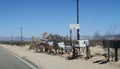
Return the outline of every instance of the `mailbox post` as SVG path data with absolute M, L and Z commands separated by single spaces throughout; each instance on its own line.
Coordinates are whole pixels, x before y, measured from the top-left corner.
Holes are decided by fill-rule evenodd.
M 85 43 L 86 45 L 86 61 L 88 58 L 88 48 L 87 43 Z
M 111 40 L 112 46 L 115 50 L 115 60 L 117 63 L 118 59 L 118 50 L 120 47 L 120 40 L 113 40 L 112 42 Z
M 109 62 L 110 58 L 110 44 L 111 46 L 110 40 L 103 40 L 103 44 L 107 49 L 107 62 Z
M 118 59 L 118 48 L 115 48 L 115 60 L 117 63 Z

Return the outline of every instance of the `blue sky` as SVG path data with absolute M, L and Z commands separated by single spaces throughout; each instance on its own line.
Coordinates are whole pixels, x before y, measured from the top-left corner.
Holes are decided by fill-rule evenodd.
M 44 32 L 47 32 L 55 34 L 65 35 L 69 35 L 69 24 L 74 23 L 76 23 L 76 0 L 0 0 L 0 36 L 10 36 L 12 33 L 14 37 L 15 36 L 20 36 L 20 27 L 23 27 L 23 33 L 24 37 L 39 36 Z M 112 26 L 117 25 L 118 29 L 117 32 L 120 32 L 119 24 L 120 16 L 120 8 L 119 10 L 120 4 L 120 0 L 81 0 L 79 1 L 80 21 L 80 30 L 81 36 L 86 35 L 90 36 L 94 35 L 95 31 L 97 31 L 101 33 L 103 36 L 109 29 L 110 25 Z

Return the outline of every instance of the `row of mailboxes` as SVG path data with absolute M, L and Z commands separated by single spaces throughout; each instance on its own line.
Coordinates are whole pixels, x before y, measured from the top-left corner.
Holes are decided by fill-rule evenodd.
M 109 59 L 109 48 L 114 48 L 115 52 L 114 56 L 115 54 L 115 61 L 118 61 L 118 50 L 120 47 L 120 40 L 103 40 L 103 46 L 107 48 L 108 48 L 108 61 Z

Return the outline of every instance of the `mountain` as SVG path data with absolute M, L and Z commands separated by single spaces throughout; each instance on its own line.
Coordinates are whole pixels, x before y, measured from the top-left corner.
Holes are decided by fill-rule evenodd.
M 80 36 L 80 40 L 92 40 L 93 38 L 93 36 Z M 73 37 L 71 38 L 73 39 L 77 39 L 77 36 Z
M 11 39 L 8 37 L 0 37 L 0 41 L 7 41 Z

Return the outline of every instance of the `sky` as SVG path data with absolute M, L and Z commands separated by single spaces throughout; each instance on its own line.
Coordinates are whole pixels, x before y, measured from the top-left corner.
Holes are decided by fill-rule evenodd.
M 54 34 L 65 35 L 69 35 L 69 25 L 72 24 L 77 23 L 76 16 L 76 0 L 0 0 L 0 36 L 9 36 L 11 35 L 16 36 L 20 36 L 20 29 L 22 26 L 23 30 L 23 36 L 26 37 L 36 36 L 39 37 L 44 32 L 46 32 Z M 108 30 L 109 32 L 110 26 L 117 29 L 117 31 L 115 31 L 120 33 L 120 27 L 119 29 L 120 23 L 120 8 L 120 0 L 80 0 L 79 3 L 79 13 L 80 19 L 79 17 L 80 23 L 80 35 L 83 36 L 93 36 L 96 31 L 97 31 L 102 35 L 104 35 Z

